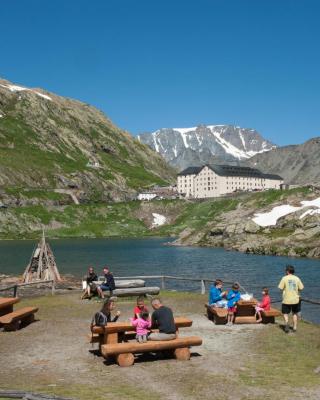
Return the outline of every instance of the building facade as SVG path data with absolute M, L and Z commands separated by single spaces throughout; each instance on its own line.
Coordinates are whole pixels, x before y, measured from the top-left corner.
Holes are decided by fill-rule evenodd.
M 217 197 L 239 191 L 252 191 L 257 190 L 280 189 L 284 179 L 278 175 L 269 174 L 265 174 L 254 168 L 225 165 L 206 165 L 201 167 L 190 167 L 179 173 L 177 179 L 177 184 L 178 192 L 188 198 L 202 198 Z

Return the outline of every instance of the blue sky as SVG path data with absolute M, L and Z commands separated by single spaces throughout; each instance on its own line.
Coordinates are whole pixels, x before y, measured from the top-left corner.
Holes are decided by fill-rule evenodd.
M 280 145 L 301 143 L 311 137 L 320 136 L 320 27 L 319 20 L 320 2 L 315 0 L 199 0 L 195 1 L 179 0 L 105 0 L 47 0 L 2 0 L 0 12 L 0 76 L 14 82 L 33 87 L 42 87 L 61 95 L 79 99 L 102 109 L 116 124 L 134 134 L 164 127 L 186 127 L 201 124 L 233 124 L 256 129 L 269 139 Z

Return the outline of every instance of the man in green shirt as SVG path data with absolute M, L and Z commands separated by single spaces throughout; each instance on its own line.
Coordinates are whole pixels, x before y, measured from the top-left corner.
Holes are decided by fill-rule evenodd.
M 297 324 L 298 318 L 297 314 L 300 312 L 300 298 L 299 291 L 303 290 L 304 286 L 299 277 L 295 276 L 294 273 L 295 271 L 293 266 L 287 264 L 286 270 L 286 274 L 281 280 L 278 286 L 279 289 L 283 291 L 282 308 L 282 312 L 284 317 L 285 323 L 285 327 L 284 329 L 287 334 L 290 330 L 289 323 L 289 315 L 292 311 L 293 317 L 293 332 L 296 332 L 297 328 Z

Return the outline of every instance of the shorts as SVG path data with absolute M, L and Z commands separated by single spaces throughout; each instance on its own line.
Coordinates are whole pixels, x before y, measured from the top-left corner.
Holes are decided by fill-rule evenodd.
M 298 314 L 301 310 L 301 302 L 294 304 L 282 304 L 282 313 L 285 314 L 290 314 L 292 312 L 294 314 Z
M 231 307 L 228 307 L 228 312 L 231 313 L 235 313 L 237 311 L 237 307 L 235 306 Z

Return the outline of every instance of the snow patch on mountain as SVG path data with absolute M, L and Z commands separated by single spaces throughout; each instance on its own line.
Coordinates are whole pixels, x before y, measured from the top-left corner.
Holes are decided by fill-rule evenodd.
M 0 86 L 9 90 L 12 92 L 16 92 L 27 91 L 34 93 L 40 97 L 44 98 L 44 99 L 52 101 L 52 98 L 33 89 L 30 89 L 28 88 L 15 85 L 8 85 L 0 84 Z

